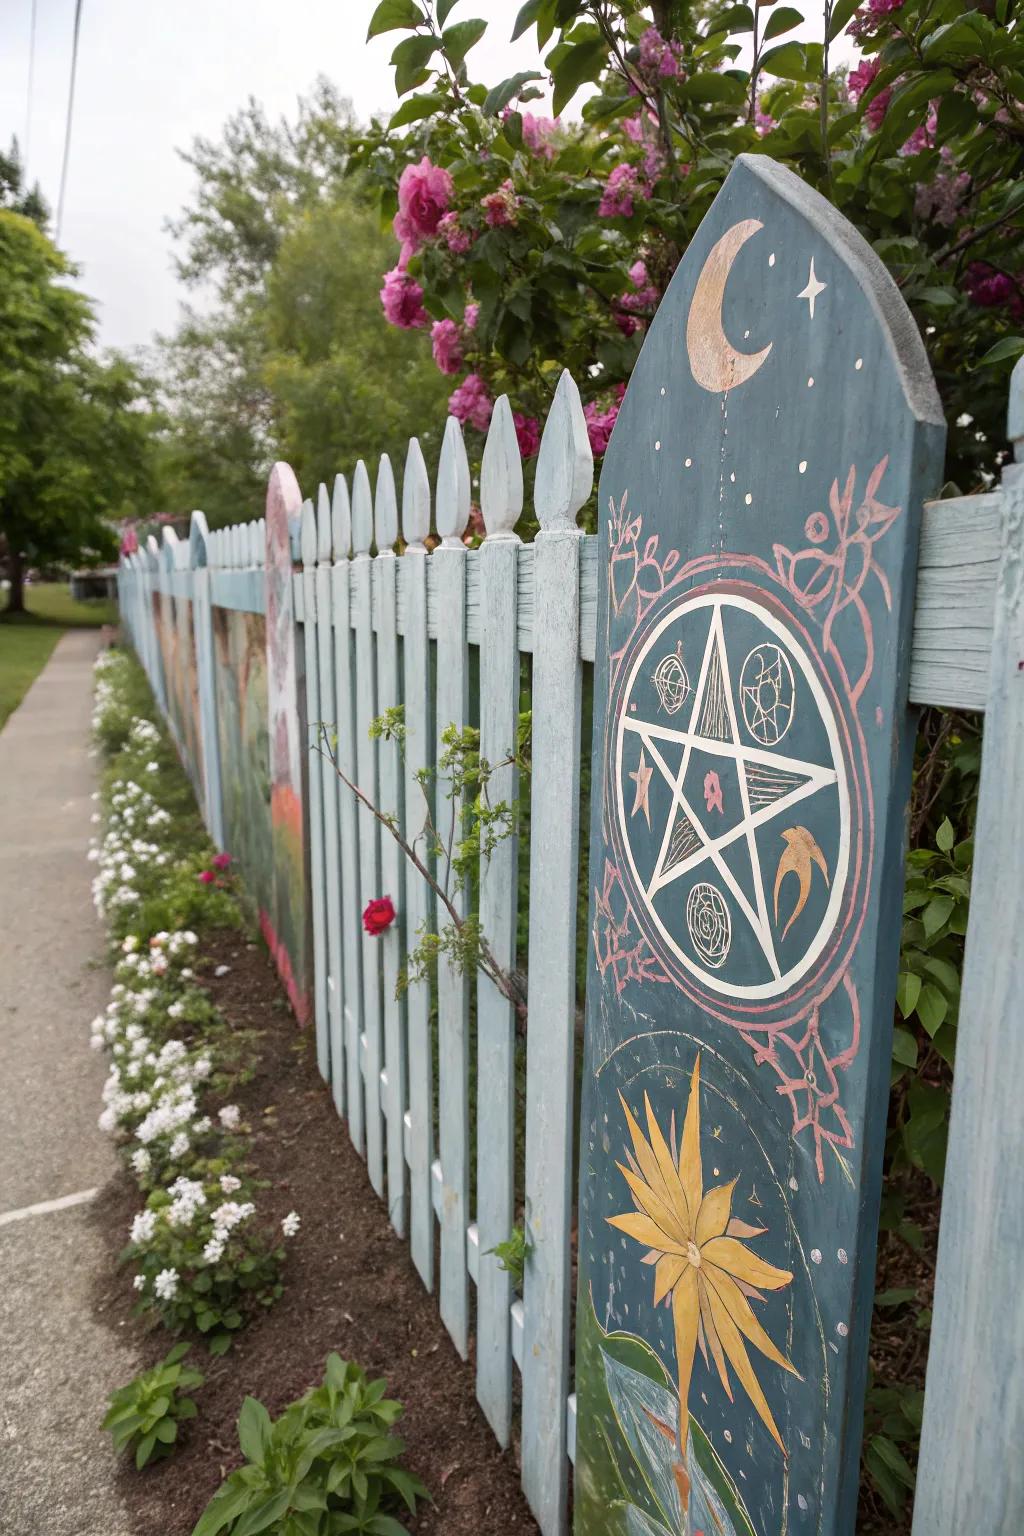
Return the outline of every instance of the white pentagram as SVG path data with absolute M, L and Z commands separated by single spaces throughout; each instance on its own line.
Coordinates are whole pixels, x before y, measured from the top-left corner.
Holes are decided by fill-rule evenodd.
M 793 985 L 818 958 L 838 917 L 849 863 L 850 811 L 845 768 L 835 718 L 819 678 L 801 645 L 771 610 L 740 595 L 706 593 L 684 600 L 665 615 L 635 656 L 625 687 L 615 753 L 618 818 L 621 840 L 647 916 L 682 965 L 712 990 L 739 998 L 775 997 Z M 826 907 L 812 940 L 793 958 L 780 959 L 758 849 L 757 830 L 818 793 L 831 789 L 838 802 L 839 830 Z M 696 610 L 710 608 L 711 616 L 699 674 L 684 720 L 678 724 L 643 718 L 631 696 L 643 697 L 643 679 L 650 676 L 650 655 L 663 647 L 664 630 Z M 621 786 L 624 748 L 637 734 L 655 772 L 672 794 L 652 872 L 644 876 L 637 868 Z M 781 686 L 786 718 L 761 704 L 748 716 L 742 687 L 734 694 L 723 619 L 739 610 L 752 617 L 770 633 L 747 653 L 770 662 L 768 672 Z M 735 770 L 743 816 L 720 832 L 715 830 L 712 810 L 685 784 L 693 750 L 720 759 Z M 693 912 L 687 910 L 688 942 L 655 907 L 655 898 L 673 883 L 684 879 L 709 863 L 717 896 L 732 898 L 733 920 L 723 898 L 724 923 L 706 892 L 709 882 L 691 888 L 705 891 Z M 794 672 L 800 676 L 807 707 L 815 706 L 825 730 L 830 761 L 818 762 L 780 752 L 776 746 L 795 714 Z M 741 983 L 717 972 L 723 966 L 736 931 L 730 925 L 740 914 L 764 959 L 759 963 L 769 979 Z M 723 854 L 735 843 L 745 843 L 753 879 L 751 902 Z M 758 741 L 757 726 L 768 738 L 765 745 L 750 746 L 737 719 L 737 698 L 744 709 L 744 722 Z M 679 770 L 671 769 L 665 758 L 670 749 L 683 748 Z M 702 925 L 695 933 L 690 921 L 696 913 Z M 709 951 L 704 928 L 714 932 Z

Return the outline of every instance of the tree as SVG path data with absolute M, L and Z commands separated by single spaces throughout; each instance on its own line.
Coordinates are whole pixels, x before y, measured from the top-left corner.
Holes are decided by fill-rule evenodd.
M 23 576 L 30 565 L 96 561 L 114 554 L 118 543 L 112 520 L 133 510 L 133 498 L 145 497 L 150 483 L 150 416 L 146 410 L 142 379 L 124 358 L 99 359 L 88 350 L 94 332 L 90 302 L 61 281 L 75 270 L 35 223 L 23 215 L 0 209 L 0 523 L 10 579 L 9 611 L 24 611 Z
M 869 0 L 857 12 L 851 0 L 825 0 L 820 41 L 801 43 L 790 35 L 803 18 L 792 6 L 691 4 L 684 0 L 525 0 L 514 35 L 534 29 L 559 114 L 585 86 L 590 89 L 578 126 L 531 115 L 542 73 L 524 72 L 489 86 L 472 80 L 466 58 L 487 25 L 481 20 L 449 21 L 450 5 L 418 0 L 397 7 L 388 0 L 374 11 L 369 33 L 405 32 L 393 55 L 400 104 L 387 127 L 374 127 L 350 162 L 372 178 L 403 247 L 398 264 L 385 279 L 385 307 L 393 325 L 430 331 L 440 366 L 463 376 L 451 406 L 471 427 L 485 428 L 494 393 L 507 389 L 522 415 L 521 444 L 529 452 L 558 367 L 568 366 L 585 391 L 593 450 L 603 452 L 634 357 L 663 290 L 738 153 L 767 153 L 787 163 L 854 221 L 887 264 L 922 330 L 951 424 L 946 473 L 965 488 L 992 476 L 1004 451 L 1005 372 L 1024 348 L 1024 195 L 1024 43 L 1016 8 L 1005 0 Z M 829 46 L 847 25 L 865 56 L 849 76 L 830 67 Z M 753 55 L 749 68 L 740 66 L 740 37 Z
M 9 151 L 5 154 L 0 151 L 0 207 L 22 214 L 44 230 L 49 220 L 49 210 L 37 182 L 31 189 L 25 186 L 24 169 L 17 139 L 13 137 Z

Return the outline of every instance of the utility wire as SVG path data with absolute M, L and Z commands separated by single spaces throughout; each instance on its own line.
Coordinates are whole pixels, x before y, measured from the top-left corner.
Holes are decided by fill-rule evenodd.
M 72 128 L 72 123 L 79 43 L 80 27 L 83 0 L 76 0 L 75 10 L 72 55 L 64 148 L 56 224 L 56 242 L 59 246 L 63 219 Z

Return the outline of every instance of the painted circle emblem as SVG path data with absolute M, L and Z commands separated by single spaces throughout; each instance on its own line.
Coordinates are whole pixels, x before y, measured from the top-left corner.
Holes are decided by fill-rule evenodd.
M 815 660 L 776 610 L 746 594 L 705 590 L 678 601 L 648 632 L 629 663 L 612 748 L 611 770 L 617 843 L 629 874 L 635 915 L 656 951 L 714 993 L 741 1001 L 777 999 L 797 984 L 819 958 L 840 916 L 850 861 L 851 819 L 848 780 L 836 718 Z

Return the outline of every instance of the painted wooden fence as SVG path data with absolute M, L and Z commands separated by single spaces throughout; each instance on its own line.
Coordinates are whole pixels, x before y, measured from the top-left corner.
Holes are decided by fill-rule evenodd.
M 576 519 L 592 493 L 593 469 L 577 388 L 563 374 L 545 427 L 533 495 L 539 534 L 527 545 L 516 536 L 524 483 L 508 401 L 496 403 L 481 468 L 482 543 L 466 547 L 472 482 L 458 423 L 448 421 L 434 494 L 415 438 L 406 450 L 400 492 L 388 457 L 371 474 L 362 462 L 304 502 L 286 465 L 273 473 L 266 520 L 210 532 L 197 512 L 188 543 L 169 536 L 121 562 L 121 612 L 219 842 L 247 835 L 265 924 L 298 1010 L 310 1008 L 321 1075 L 460 1354 L 475 1344 L 477 1398 L 502 1446 L 518 1437 L 524 1488 L 545 1536 L 566 1532 L 569 1476 L 577 1439 L 574 1369 L 583 1391 L 575 1505 L 581 1533 L 851 1531 L 871 1290 L 875 1191 L 865 1184 L 847 1313 L 829 1320 L 819 1363 L 802 1360 L 809 1418 L 792 1417 L 775 1381 L 760 1401 L 794 1443 L 780 1456 L 753 1392 L 746 1412 L 709 1424 L 700 1465 L 666 1456 L 656 1423 L 673 1419 L 658 1369 L 677 1383 L 675 1336 L 654 1331 L 651 1284 L 600 1305 L 617 1336 L 600 1361 L 585 1327 L 570 1358 L 576 1206 L 574 1098 L 582 1048 L 576 980 L 580 838 L 581 697 L 592 666 L 607 679 L 609 602 L 640 581 L 655 629 L 679 595 L 662 600 L 665 565 L 732 548 L 686 518 L 710 487 L 752 537 L 783 544 L 804 478 L 773 502 L 771 433 L 756 461 L 758 524 L 728 466 L 704 480 L 682 438 L 701 434 L 699 412 L 673 419 L 670 394 L 702 370 L 748 367 L 725 337 L 751 331 L 747 357 L 773 345 L 791 370 L 802 361 L 794 337 L 774 332 L 765 263 L 748 265 L 759 245 L 809 292 L 790 296 L 822 357 L 796 379 L 801 389 L 826 388 L 834 351 L 891 371 L 898 407 L 929 398 L 899 300 L 863 284 L 866 259 L 844 223 L 765 171 L 744 190 L 742 216 L 764 194 L 759 226 L 739 239 L 728 188 L 676 278 L 631 388 L 602 479 L 601 533 L 584 536 Z M 976 862 L 915 1529 L 929 1536 L 1024 1526 L 1024 1480 L 1011 1452 L 1024 1433 L 1024 1396 L 1009 1362 L 1023 1339 L 1015 1278 L 1024 1226 L 1014 989 L 1021 965 L 1020 883 L 1008 878 L 1006 850 L 1022 845 L 1024 483 L 1008 470 L 1002 492 L 919 505 L 938 473 L 924 443 L 899 462 L 907 524 L 920 520 L 919 547 L 907 541 L 891 637 L 879 609 L 883 728 L 890 738 L 908 702 L 988 711 Z M 532 773 L 518 785 L 511 764 L 491 784 L 493 799 L 523 797 L 530 842 L 507 839 L 481 864 L 474 899 L 498 962 L 527 976 L 530 1017 L 524 1051 L 510 1002 L 490 981 L 441 965 L 435 987 L 417 980 L 398 999 L 394 983 L 419 930 L 437 922 L 434 897 L 373 814 L 347 790 L 330 758 L 412 842 L 424 828 L 423 769 L 438 769 L 444 728 L 474 723 L 490 761 L 509 755 L 527 677 L 532 708 Z M 633 953 L 614 878 L 592 864 L 590 927 L 595 928 L 588 1030 L 644 1038 L 659 1015 L 649 990 L 669 991 Z M 594 1154 L 622 1157 L 622 1107 L 598 1102 L 585 1084 L 598 1142 L 584 1113 L 581 1270 L 589 1303 L 598 1212 L 629 1209 L 624 1175 L 611 1166 L 594 1187 Z M 870 1012 L 868 1057 L 884 1076 L 891 1020 L 893 931 L 887 932 Z M 694 1060 L 666 1074 L 676 1099 L 636 1126 L 641 1137 L 686 1135 Z M 593 1453 L 597 1367 L 632 1468 L 607 1488 L 608 1455 Z M 684 645 L 651 659 L 668 704 L 710 679 Z M 262 753 L 263 801 L 228 796 L 232 760 Z M 529 1246 L 521 1293 L 492 1251 L 520 1221 Z M 816 1132 L 808 1164 L 786 1169 L 771 1197 L 779 1207 L 818 1179 Z M 876 1177 L 882 1126 L 868 1112 L 852 1178 Z M 399 920 L 378 939 L 362 932 L 362 907 L 390 894 Z M 703 387 L 722 427 L 741 396 L 709 372 Z M 402 704 L 406 743 L 370 738 L 370 720 Z M 714 1360 L 697 1363 L 695 1421 L 720 1383 Z M 1010 432 L 1024 454 L 1024 364 L 1014 377 Z M 776 1354 L 795 1359 L 806 1318 L 782 1317 Z M 873 351 L 858 352 L 847 323 L 862 294 Z M 802 519 L 827 498 L 836 465 L 822 466 Z M 708 1107 L 701 1139 L 710 1184 L 717 1119 Z M 595 786 L 604 779 L 604 708 L 596 709 Z M 712 1018 L 696 1026 L 709 1072 L 718 1042 Z M 625 1075 L 623 1099 L 642 1118 L 643 1080 Z M 749 1094 L 740 1107 L 754 1130 L 773 1108 Z M 684 344 L 695 292 L 702 299 L 704 332 Z M 891 890 L 900 857 L 897 837 L 880 854 Z M 802 1455 L 823 1467 L 816 1484 L 794 1471 Z M 449 813 L 442 771 L 435 773 L 434 808 Z M 787 647 L 777 628 L 744 648 Z M 816 283 L 845 296 L 841 321 Z M 697 926 L 706 951 L 722 924 Z M 227 623 L 257 625 L 233 644 Z M 826 864 L 824 820 L 811 828 Z M 647 1155 L 633 1138 L 634 1180 Z M 736 1173 L 723 1148 L 720 1178 Z M 823 1308 L 811 1277 L 808 1307 Z M 262 687 L 262 723 L 250 718 Z

